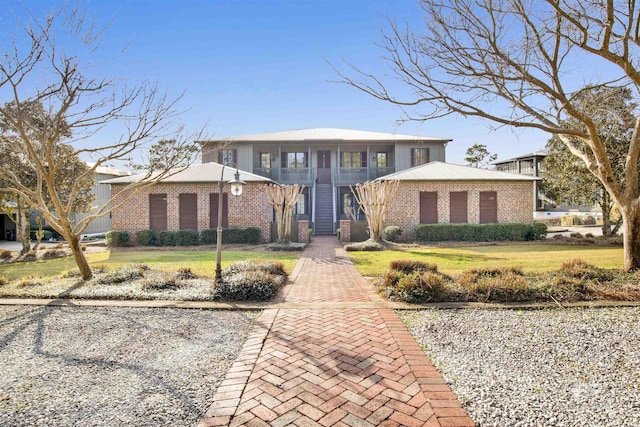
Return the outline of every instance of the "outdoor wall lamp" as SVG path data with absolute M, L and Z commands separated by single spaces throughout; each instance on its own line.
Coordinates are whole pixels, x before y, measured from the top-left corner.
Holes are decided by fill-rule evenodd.
M 236 171 L 232 180 L 228 181 L 230 185 L 230 191 L 233 196 L 241 196 L 244 182 L 240 178 L 239 171 L 237 165 L 232 162 L 227 162 L 223 164 L 220 179 L 218 183 L 219 187 L 218 215 L 217 226 L 216 253 L 216 264 L 215 283 L 220 283 L 222 280 L 221 257 L 222 233 L 222 221 L 223 193 L 225 181 L 224 180 L 224 171 L 226 166 L 229 165 L 236 168 Z

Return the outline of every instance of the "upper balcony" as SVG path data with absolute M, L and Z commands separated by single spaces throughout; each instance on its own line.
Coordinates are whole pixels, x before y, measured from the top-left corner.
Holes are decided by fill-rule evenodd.
M 371 166 L 355 168 L 351 167 L 327 168 L 283 168 L 275 167 L 267 168 L 253 167 L 253 173 L 267 177 L 279 183 L 286 184 L 293 184 L 295 183 L 309 186 L 317 182 L 324 183 L 331 183 L 335 185 L 353 185 L 357 183 L 363 183 L 395 172 L 395 168 L 391 167 L 383 167 Z

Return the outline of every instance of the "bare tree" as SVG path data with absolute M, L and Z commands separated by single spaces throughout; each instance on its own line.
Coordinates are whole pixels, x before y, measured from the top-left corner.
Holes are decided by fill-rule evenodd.
M 404 107 L 407 120 L 429 120 L 453 114 L 483 118 L 498 125 L 541 130 L 557 136 L 603 185 L 620 209 L 624 222 L 624 266 L 626 270 L 637 270 L 640 266 L 640 204 L 638 182 L 638 159 L 640 152 L 640 117 L 634 112 L 634 129 L 627 152 L 622 180 L 616 177 L 591 108 L 585 110 L 575 97 L 585 87 L 593 89 L 627 85 L 637 100 L 640 81 L 640 5 L 636 1 L 590 0 L 422 0 L 425 27 L 420 33 L 402 28 L 390 20 L 390 29 L 384 37 L 385 57 L 402 85 L 394 87 L 385 77 L 368 74 L 355 68 L 359 76 L 350 77 L 340 73 L 345 82 L 375 97 Z
M 383 225 L 388 205 L 394 196 L 399 184 L 399 180 L 390 180 L 388 181 L 372 181 L 361 184 L 356 184 L 355 188 L 350 186 L 350 188 L 356 200 L 361 207 L 366 217 L 370 234 L 370 240 L 381 242 L 383 239 Z
M 144 178 L 130 185 L 132 189 L 139 189 L 153 184 L 189 163 L 198 150 L 193 141 L 201 139 L 194 135 L 186 135 L 174 122 L 178 115 L 177 104 L 180 98 L 172 99 L 162 93 L 157 83 L 145 81 L 129 86 L 115 79 L 95 76 L 94 60 L 103 30 L 96 31 L 79 9 L 56 9 L 42 21 L 32 16 L 30 22 L 17 25 L 19 29 L 0 52 L 0 95 L 5 99 L 0 108 L 0 120 L 3 124 L 3 141 L 17 141 L 14 150 L 32 166 L 35 185 L 23 181 L 18 174 L 4 168 L 0 171 L 0 179 L 4 184 L 0 192 L 14 194 L 28 205 L 41 211 L 43 219 L 68 242 L 83 279 L 89 280 L 93 274 L 79 245 L 82 233 L 93 220 L 108 213 L 119 205 L 108 202 L 101 206 L 92 206 L 87 215 L 74 223 L 72 219 L 79 199 L 83 194 L 83 182 L 93 178 L 97 168 L 115 161 L 128 161 L 139 155 L 146 171 Z M 59 176 L 68 173 L 59 160 L 80 158 L 93 161 L 92 167 L 75 171 L 70 186 L 61 192 Z M 118 135 L 97 146 L 93 145 L 104 130 L 118 131 Z M 82 55 L 66 53 L 59 38 L 72 44 L 72 49 Z M 42 114 L 34 114 L 33 106 L 42 106 Z M 133 190 L 128 197 L 136 195 Z
M 286 244 L 290 242 L 294 208 L 305 187 L 297 184 L 291 185 L 269 184 L 266 186 L 269 196 L 269 202 L 272 206 L 276 215 L 276 223 L 277 227 L 278 243 Z

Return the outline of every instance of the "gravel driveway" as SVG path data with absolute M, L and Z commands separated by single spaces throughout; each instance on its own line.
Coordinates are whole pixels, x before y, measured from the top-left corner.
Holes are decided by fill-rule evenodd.
M 216 387 L 235 358 L 257 316 L 256 312 L 210 311 L 206 310 L 66 307 L 0 306 L 0 426 L 193 426 L 208 408 Z
M 557 309 L 529 311 L 507 310 L 430 310 L 400 313 L 413 334 L 450 385 L 471 417 L 482 427 L 495 426 L 555 426 L 623 427 L 640 426 L 640 307 L 630 308 L 607 308 Z

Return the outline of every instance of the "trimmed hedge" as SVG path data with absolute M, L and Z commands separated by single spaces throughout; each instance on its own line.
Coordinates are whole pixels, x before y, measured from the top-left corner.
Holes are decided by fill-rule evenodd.
M 146 246 L 192 246 L 200 244 L 215 244 L 217 240 L 217 229 L 205 229 L 199 233 L 194 230 L 164 231 L 142 230 L 136 232 L 135 236 L 137 245 Z M 257 227 L 250 227 L 246 228 L 233 228 L 223 229 L 223 243 L 238 243 L 259 244 L 261 236 L 261 229 Z
M 422 224 L 415 227 L 415 240 L 419 242 L 448 241 L 473 241 L 477 242 L 486 241 L 514 241 L 537 240 L 546 237 L 547 227 L 544 223 L 533 223 L 529 224 L 517 223 L 502 223 L 500 224 Z
M 106 233 L 106 241 L 107 245 L 115 247 L 118 246 L 128 246 L 130 243 L 129 233 L 126 231 L 114 231 L 116 230 Z

